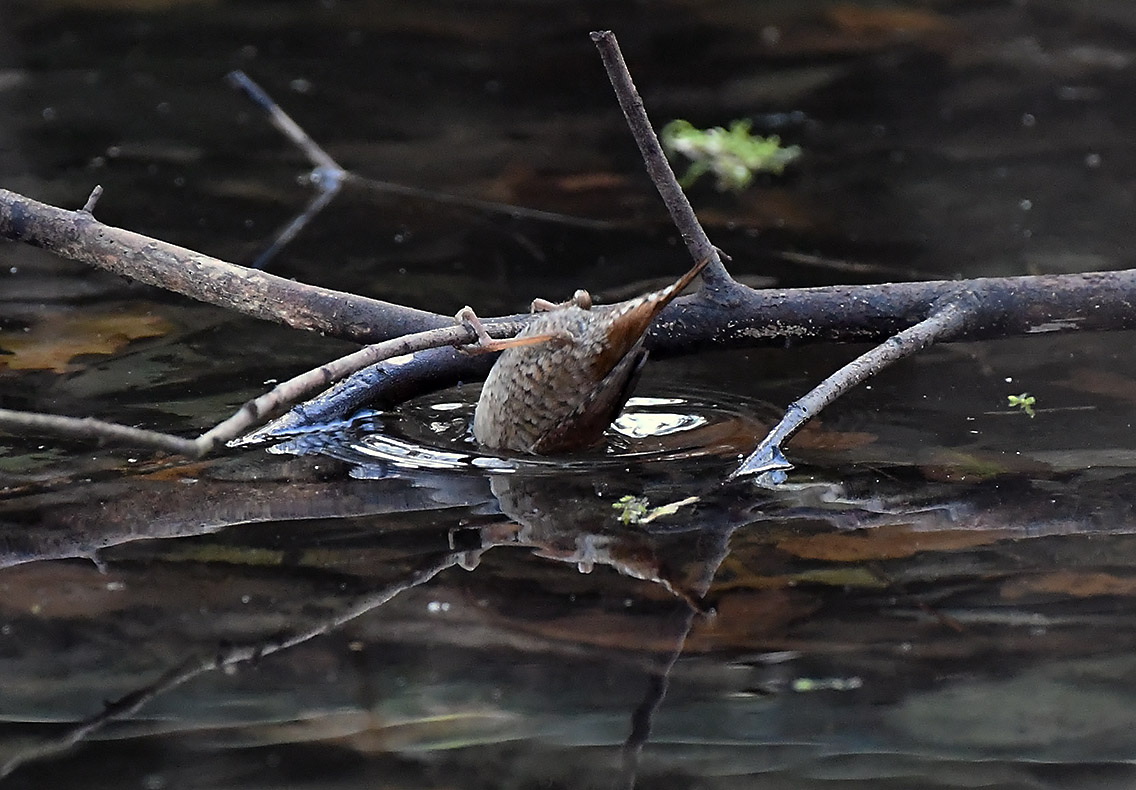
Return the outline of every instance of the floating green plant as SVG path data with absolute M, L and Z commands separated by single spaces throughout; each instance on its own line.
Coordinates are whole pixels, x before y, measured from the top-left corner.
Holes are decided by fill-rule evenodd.
M 741 191 L 751 183 L 756 173 L 763 172 L 779 174 L 802 154 L 800 147 L 795 145 L 783 147 L 778 136 L 763 137 L 751 134 L 751 123 L 747 120 L 734 120 L 728 128 L 716 127 L 702 130 L 685 120 L 670 121 L 661 131 L 663 146 L 672 154 L 681 154 L 692 162 L 679 183 L 686 189 L 707 172 L 715 175 L 719 191 Z

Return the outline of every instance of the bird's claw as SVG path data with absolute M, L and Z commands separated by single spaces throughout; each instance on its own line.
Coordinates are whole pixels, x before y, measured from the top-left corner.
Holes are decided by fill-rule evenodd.
M 573 306 L 586 310 L 590 310 L 593 305 L 593 300 L 589 292 L 582 289 L 578 289 L 570 300 L 558 303 L 539 298 L 535 299 L 531 302 L 530 312 L 547 312 L 562 309 Z
M 510 348 L 550 342 L 566 345 L 574 343 L 575 339 L 570 333 L 562 330 L 530 336 L 499 339 L 495 339 L 490 336 L 483 323 L 471 307 L 465 306 L 454 316 L 457 322 L 473 331 L 477 337 L 477 343 L 457 345 L 459 351 L 469 354 L 495 353 Z

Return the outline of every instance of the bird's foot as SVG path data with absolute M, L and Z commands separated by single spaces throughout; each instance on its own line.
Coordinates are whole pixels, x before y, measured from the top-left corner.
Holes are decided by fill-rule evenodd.
M 590 310 L 593 305 L 593 300 L 589 292 L 581 289 L 576 291 L 571 299 L 564 302 L 556 303 L 540 298 L 534 299 L 531 304 L 530 312 L 547 312 L 562 309 L 573 306 L 586 310 Z
M 464 353 L 472 354 L 493 353 L 516 347 L 552 342 L 567 344 L 575 343 L 573 337 L 569 332 L 559 331 L 517 338 L 494 339 L 488 333 L 483 323 L 471 307 L 465 306 L 454 316 L 458 323 L 470 328 L 477 335 L 477 343 L 458 346 L 458 349 Z

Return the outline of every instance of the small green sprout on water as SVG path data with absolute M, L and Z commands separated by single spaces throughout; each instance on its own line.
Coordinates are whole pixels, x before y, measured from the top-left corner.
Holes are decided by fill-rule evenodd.
M 1027 393 L 1023 393 L 1019 395 L 1008 395 L 1008 406 L 1011 408 L 1017 408 L 1032 418 L 1036 416 L 1034 408 L 1036 398 Z
M 863 686 L 863 680 L 857 676 L 843 678 L 839 677 L 823 678 L 809 678 L 805 677 L 795 678 L 791 683 L 791 687 L 794 692 L 803 693 L 821 691 L 853 691 L 859 689 Z
M 631 495 L 625 495 L 611 505 L 617 511 L 620 522 L 626 525 L 646 524 L 658 518 L 676 513 L 681 508 L 699 501 L 699 497 L 695 496 L 671 503 L 651 508 L 647 497 L 638 497 Z
M 760 137 L 750 134 L 751 122 L 747 120 L 734 120 L 728 130 L 719 126 L 701 131 L 688 121 L 679 119 L 669 122 L 661 131 L 662 142 L 668 152 L 681 154 L 691 160 L 691 165 L 680 180 L 682 187 L 687 188 L 708 172 L 716 175 L 718 191 L 741 191 L 751 183 L 755 174 L 759 172 L 781 173 L 785 167 L 800 156 L 802 150 L 796 145 L 782 147 L 779 136 Z

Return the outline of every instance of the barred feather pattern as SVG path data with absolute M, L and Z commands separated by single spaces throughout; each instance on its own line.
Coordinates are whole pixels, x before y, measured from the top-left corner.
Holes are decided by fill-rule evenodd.
M 474 438 L 485 447 L 531 454 L 547 454 L 587 448 L 597 443 L 626 400 L 646 354 L 642 338 L 658 313 L 695 278 L 704 266 L 702 262 L 665 289 L 611 306 L 599 306 L 586 310 L 572 304 L 538 315 L 517 337 L 556 334 L 566 337 L 504 350 L 486 380 L 474 415 Z

